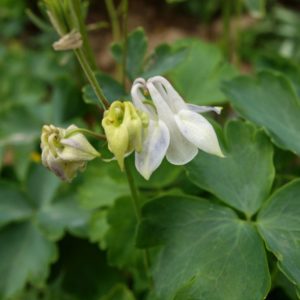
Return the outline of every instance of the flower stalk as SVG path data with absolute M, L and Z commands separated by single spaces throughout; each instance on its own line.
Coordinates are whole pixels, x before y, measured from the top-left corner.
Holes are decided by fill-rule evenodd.
M 81 50 L 83 49 L 76 49 L 74 51 L 79 62 L 85 74 L 95 93 L 101 105 L 104 109 L 105 110 L 109 108 L 110 104 L 106 98 L 101 87 L 98 82 L 96 77 L 94 73 L 85 56 L 85 53 Z
M 140 200 L 139 194 L 138 187 L 137 187 L 133 176 L 129 166 L 128 161 L 125 161 L 125 171 L 127 179 L 131 194 L 132 204 L 134 209 L 137 222 L 137 223 L 141 223 L 141 212 L 140 203 L 139 198 Z M 146 273 L 149 278 L 149 283 L 150 289 L 153 285 L 152 280 L 150 274 L 150 256 L 148 250 L 140 250 L 143 251 L 144 262 L 144 265 Z
M 123 0 L 122 6 L 122 10 L 123 28 L 123 44 L 122 63 L 122 83 L 125 88 L 126 82 L 126 70 L 127 64 L 128 38 L 127 39 L 128 33 L 128 0 Z

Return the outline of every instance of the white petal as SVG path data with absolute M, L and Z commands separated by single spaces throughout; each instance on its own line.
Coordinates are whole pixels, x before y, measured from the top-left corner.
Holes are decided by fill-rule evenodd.
M 65 146 L 62 151 L 58 151 L 58 155 L 64 160 L 68 161 L 72 161 L 91 160 L 98 156 L 99 156 L 99 154 L 95 149 L 88 141 L 84 135 L 80 133 L 78 133 L 68 138 L 60 140 L 61 144 Z
M 183 165 L 188 163 L 189 162 L 197 155 L 198 151 L 197 147 L 195 146 L 186 139 L 181 133 L 178 129 L 174 129 L 170 130 L 170 143 L 169 147 L 167 151 L 166 157 L 169 162 L 175 165 Z
M 220 114 L 223 108 L 221 107 L 202 106 L 197 105 L 193 104 L 187 104 L 187 105 L 189 109 L 190 110 L 194 112 L 201 113 L 212 111 L 213 111 L 218 114 Z
M 202 116 L 194 112 L 186 110 L 181 110 L 175 117 L 176 122 L 182 134 L 192 143 L 200 149 L 208 153 L 216 155 L 221 157 L 225 157 L 224 156 L 220 148 L 218 140 L 214 129 L 210 123 Z
M 158 112 L 159 118 L 161 120 L 166 124 L 169 130 L 170 136 L 170 143 L 169 147 L 167 151 L 167 160 L 171 163 L 177 165 L 181 165 L 185 164 L 191 160 L 197 155 L 198 149 L 184 137 L 178 128 L 174 118 L 174 113 L 170 109 L 165 100 L 161 94 L 155 86 L 150 82 L 148 82 L 147 85 L 149 92 L 156 107 Z
M 142 150 L 140 153 L 136 152 L 135 155 L 135 165 L 139 173 L 147 180 L 148 180 L 153 172 L 158 168 L 162 161 L 167 151 L 169 144 L 170 140 L 169 131 L 166 125 L 161 121 L 156 122 L 151 120 L 148 129 L 148 133 L 143 143 Z
M 48 168 L 57 176 L 61 178 L 62 180 L 66 181 L 67 179 L 67 177 L 65 171 L 65 164 L 63 160 L 59 158 L 55 158 L 54 156 L 50 154 L 47 159 Z
M 150 106 L 148 105 L 146 105 L 142 102 L 145 100 L 145 97 L 141 91 L 142 89 L 146 88 L 146 83 L 144 79 L 142 78 L 137 78 L 134 82 L 132 86 L 131 91 L 132 100 L 134 104 L 138 109 L 147 113 L 151 119 L 155 119 L 155 113 L 154 109 Z
M 187 108 L 185 101 L 183 99 L 174 88 L 170 83 L 168 80 L 161 76 L 156 76 L 151 78 L 147 81 L 153 83 L 167 103 L 173 112 L 176 113 L 181 110 Z

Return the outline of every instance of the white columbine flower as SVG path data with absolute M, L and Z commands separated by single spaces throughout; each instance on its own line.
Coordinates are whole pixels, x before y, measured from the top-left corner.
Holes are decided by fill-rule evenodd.
M 158 168 L 162 161 L 165 155 L 170 143 L 170 136 L 169 131 L 166 125 L 163 121 L 159 120 L 156 110 L 155 106 L 152 106 L 151 103 L 145 104 L 145 98 L 142 91 L 146 88 L 146 81 L 142 78 L 137 78 L 134 83 L 131 90 L 132 99 L 136 107 L 141 111 L 143 111 L 148 114 L 149 119 L 149 123 L 146 134 L 143 140 L 142 150 L 139 152 L 135 152 L 135 165 L 140 174 L 146 179 L 148 180 L 153 172 Z
M 166 79 L 160 76 L 155 76 L 146 81 L 141 78 L 136 79 L 132 88 L 131 93 L 134 104 L 141 110 L 147 113 L 150 117 L 150 121 L 147 135 L 144 141 L 141 153 L 136 153 L 135 162 L 137 169 L 145 179 L 149 179 L 151 175 L 158 167 L 166 154 L 167 161 L 175 165 L 183 165 L 191 161 L 197 154 L 199 149 L 211 154 L 224 157 L 220 148 L 216 134 L 212 126 L 200 113 L 210 111 L 214 111 L 220 114 L 221 108 L 215 107 L 199 106 L 185 103 L 183 99 Z M 146 99 L 143 92 L 149 93 L 153 102 Z

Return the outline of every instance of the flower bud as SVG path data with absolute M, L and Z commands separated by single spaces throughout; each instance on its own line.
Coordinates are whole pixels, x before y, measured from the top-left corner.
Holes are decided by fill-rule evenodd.
M 147 114 L 139 111 L 135 107 L 131 102 L 127 101 L 123 102 L 115 101 L 105 113 L 102 123 L 107 138 L 109 150 L 114 154 L 118 162 L 121 169 L 124 170 L 124 158 L 126 154 L 135 151 L 140 152 L 142 148 L 142 141 L 143 133 L 144 129 L 148 127 L 148 118 Z
M 41 139 L 42 159 L 42 164 L 63 180 L 70 182 L 76 175 L 78 171 L 82 171 L 85 169 L 87 161 L 89 161 L 100 156 L 100 155 L 88 141 L 84 135 L 79 132 L 80 130 L 74 125 L 69 126 L 67 129 L 59 128 L 52 125 L 44 125 L 42 131 Z

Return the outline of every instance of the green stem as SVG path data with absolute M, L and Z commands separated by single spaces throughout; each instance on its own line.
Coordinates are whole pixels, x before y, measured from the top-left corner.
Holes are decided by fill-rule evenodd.
M 87 134 L 92 136 L 96 138 L 97 139 L 102 140 L 106 140 L 106 136 L 104 135 L 102 135 L 97 133 L 84 128 L 77 128 L 75 129 L 70 131 L 65 137 L 66 138 L 67 138 L 73 135 L 74 134 L 78 133 Z
M 128 0 L 123 0 L 122 6 L 122 10 L 123 14 L 122 13 L 123 19 L 123 47 L 122 66 L 122 83 L 125 88 L 126 82 L 126 70 L 127 62 L 128 34 Z
M 240 42 L 241 24 L 242 8 L 242 6 L 243 4 L 241 0 L 237 0 L 236 8 L 237 20 L 235 36 L 234 50 L 235 54 L 235 61 L 238 67 L 240 64 L 239 50 Z
M 134 178 L 131 172 L 130 167 L 127 160 L 125 160 L 125 171 L 130 189 L 132 202 L 136 217 L 137 223 L 141 223 L 141 211 L 139 199 L 139 194 L 138 189 L 134 180 Z M 145 269 L 148 277 L 149 275 L 150 277 L 150 258 L 149 254 L 147 250 L 143 250 L 144 262 Z M 150 278 L 150 287 L 152 287 L 152 282 Z
M 113 42 L 115 43 L 119 43 L 121 39 L 121 31 L 119 19 L 118 15 L 118 11 L 115 5 L 113 0 L 105 0 L 107 11 L 109 15 L 112 31 L 113 38 Z M 122 74 L 122 67 L 121 63 L 118 63 L 117 62 L 115 74 L 116 72 L 116 78 L 119 80 L 121 80 Z
M 89 63 L 89 64 L 93 70 L 96 70 L 97 68 L 95 57 L 88 38 L 88 35 L 86 27 L 83 16 L 82 17 L 81 6 L 81 1 L 79 0 L 73 0 L 69 2 L 73 3 L 73 7 L 77 20 L 79 28 L 79 30 L 82 36 L 84 53 L 85 52 L 86 53 L 86 57 Z
M 33 24 L 41 30 L 45 32 L 53 32 L 53 28 L 50 26 L 39 17 L 35 14 L 34 14 L 32 10 L 28 8 L 25 11 L 26 14 Z
M 223 31 L 223 50 L 225 54 L 228 58 L 230 58 L 231 52 L 231 26 L 230 22 L 231 16 L 231 8 L 232 10 L 231 0 L 224 0 L 223 3 L 222 11 Z
M 107 11 L 108 12 L 112 28 L 113 39 L 115 43 L 116 42 L 119 41 L 121 36 L 120 26 L 118 16 L 113 0 L 105 0 Z
M 139 195 L 138 190 L 131 172 L 130 167 L 128 164 L 128 162 L 125 158 L 125 171 L 130 189 L 132 198 L 132 202 L 134 209 L 137 221 L 140 222 L 141 220 L 141 213 L 139 199 Z
M 78 49 L 74 51 L 84 72 L 96 95 L 102 107 L 105 109 L 109 108 L 110 104 L 104 95 L 104 94 L 101 88 L 93 71 L 88 62 L 82 49 Z

